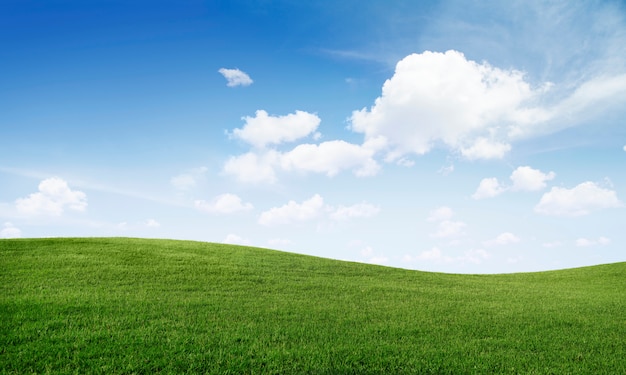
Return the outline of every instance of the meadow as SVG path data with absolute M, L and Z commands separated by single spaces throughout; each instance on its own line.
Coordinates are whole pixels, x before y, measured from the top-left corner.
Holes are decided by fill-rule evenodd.
M 257 248 L 186 241 L 113 238 L 0 239 L 0 374 L 47 373 L 108 374 L 438 374 L 626 374 L 626 263 L 545 272 L 491 275 L 462 275 L 422 272 L 332 260 Z

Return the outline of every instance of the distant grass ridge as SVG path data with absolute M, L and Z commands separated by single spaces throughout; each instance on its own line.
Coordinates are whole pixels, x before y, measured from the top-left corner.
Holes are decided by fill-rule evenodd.
M 498 275 L 459 275 L 421 272 L 331 260 L 257 248 L 185 241 L 116 238 L 0 239 L 0 373 L 128 373 L 301 374 L 446 374 L 491 373 L 626 374 L 626 263 L 545 272 Z

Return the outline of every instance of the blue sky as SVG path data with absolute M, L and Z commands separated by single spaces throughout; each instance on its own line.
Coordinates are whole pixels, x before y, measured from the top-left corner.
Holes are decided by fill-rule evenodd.
M 626 5 L 617 1 L 423 1 L 232 1 L 4 1 L 0 6 L 0 237 L 113 236 L 170 238 L 245 244 L 344 260 L 431 271 L 471 273 L 494 273 L 558 269 L 626 260 Z

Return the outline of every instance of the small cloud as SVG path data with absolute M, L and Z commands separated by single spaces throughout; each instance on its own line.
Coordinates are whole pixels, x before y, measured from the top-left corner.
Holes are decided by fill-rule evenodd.
M 454 171 L 454 166 L 453 164 L 449 164 L 451 165 L 441 167 L 438 171 L 438 173 L 444 176 L 446 176 L 450 174 Z
M 623 150 L 626 151 L 626 145 L 624 145 Z
M 160 227 L 160 223 L 157 221 L 153 219 L 149 219 L 143 223 L 146 227 L 152 228 L 156 228 Z
M 486 159 L 502 159 L 506 153 L 510 151 L 512 147 L 508 144 L 499 142 L 494 142 L 485 138 L 478 138 L 470 148 L 463 148 L 460 150 L 462 155 L 469 160 Z
M 317 115 L 303 111 L 298 110 L 294 113 L 281 116 L 275 116 L 269 115 L 265 110 L 257 110 L 254 117 L 247 116 L 242 118 L 245 122 L 244 128 L 236 128 L 229 135 L 261 149 L 270 144 L 280 144 L 286 142 L 292 142 L 307 136 L 315 132 L 321 121 Z
M 242 211 L 247 211 L 253 209 L 253 205 L 250 203 L 243 203 L 240 197 L 234 194 L 227 193 L 225 194 L 221 194 L 214 198 L 212 202 L 208 202 L 203 200 L 196 200 L 193 205 L 199 210 L 209 213 L 218 214 L 229 214 Z
M 269 226 L 280 224 L 286 224 L 294 222 L 300 222 L 310 220 L 321 216 L 324 210 L 324 199 L 318 194 L 315 195 L 299 204 L 292 200 L 280 207 L 275 207 L 263 212 L 258 219 L 259 224 Z
M 519 242 L 520 240 L 521 239 L 512 233 L 508 232 L 504 232 L 499 235 L 495 238 L 484 242 L 485 246 L 501 246 Z
M 204 176 L 209 169 L 205 167 L 201 167 L 192 169 L 186 172 L 173 177 L 170 180 L 170 184 L 176 188 L 176 189 L 184 191 L 189 190 L 197 186 L 198 182 L 204 178 Z
M 396 163 L 398 165 L 405 167 L 410 167 L 414 166 L 415 162 L 412 160 L 405 157 L 401 157 Z
M 563 246 L 563 242 L 559 241 L 551 241 L 549 242 L 544 242 L 542 245 L 543 247 L 548 248 L 554 248 Z
M 26 215 L 41 215 L 60 216 L 66 208 L 76 211 L 85 211 L 87 204 L 87 198 L 85 193 L 70 189 L 66 181 L 57 177 L 42 180 L 38 187 L 38 192 L 30 194 L 27 198 L 20 198 L 16 200 L 16 207 L 19 212 Z
M 249 76 L 249 75 L 242 71 L 238 69 L 230 69 L 222 68 L 217 71 L 221 74 L 226 78 L 228 87 L 244 86 L 248 86 L 252 84 L 253 80 Z
M 511 174 L 510 178 L 513 183 L 511 190 L 516 191 L 536 191 L 544 189 L 546 186 L 546 181 L 552 180 L 555 176 L 555 172 L 544 173 L 539 170 L 526 166 L 519 167 Z
M 453 210 L 449 207 L 445 206 L 441 206 L 441 207 L 431 211 L 429 216 L 427 220 L 433 222 L 438 222 L 446 220 L 449 220 L 454 214 Z
M 316 194 L 309 199 L 299 203 L 292 200 L 280 207 L 274 207 L 261 213 L 258 220 L 259 224 L 268 226 L 298 222 L 302 222 L 316 219 L 325 218 L 335 221 L 344 221 L 357 218 L 369 218 L 379 214 L 380 208 L 365 202 L 349 206 L 340 206 L 336 208 L 332 206 L 325 204 L 323 198 L 318 194 Z
M 237 235 L 233 234 L 228 234 L 226 238 L 221 242 L 225 244 L 243 245 L 247 246 L 251 244 L 251 242 L 247 239 L 245 239 Z
M 0 238 L 20 238 L 21 236 L 21 230 L 16 227 L 10 222 L 5 222 L 3 227 L 0 231 Z
M 279 163 L 280 155 L 276 150 L 269 150 L 259 154 L 251 152 L 237 156 L 233 156 L 228 159 L 223 168 L 224 173 L 235 176 L 240 182 L 249 183 L 272 183 L 276 182 L 276 176 L 274 168 L 275 164 Z
M 545 215 L 568 217 L 574 217 L 583 216 L 589 214 L 593 211 L 601 209 L 621 207 L 623 204 L 617 197 L 615 191 L 603 188 L 592 182 L 587 181 L 578 185 L 571 189 L 557 187 L 553 187 L 549 192 L 544 194 L 539 203 L 534 207 L 535 212 Z
M 472 196 L 473 199 L 477 200 L 494 197 L 500 194 L 506 190 L 506 188 L 502 187 L 496 178 L 485 178 L 481 180 L 481 181 L 476 191 Z
M 332 220 L 342 221 L 355 218 L 368 218 L 372 217 L 376 215 L 380 212 L 380 208 L 376 206 L 366 203 L 362 203 L 349 206 L 340 206 L 336 209 L 329 215 Z
M 440 222 L 437 229 L 435 233 L 432 234 L 432 237 L 441 238 L 450 238 L 459 237 L 464 235 L 464 229 L 466 226 L 465 222 L 457 221 L 445 220 Z
M 575 241 L 575 245 L 578 247 L 584 247 L 595 246 L 599 245 L 604 246 L 608 245 L 611 242 L 609 238 L 603 237 L 601 237 L 596 240 L 589 239 L 585 238 L 580 238 Z
M 485 178 L 481 181 L 477 190 L 471 197 L 476 200 L 480 199 L 491 198 L 507 191 L 536 191 L 544 189 L 546 186 L 546 181 L 552 180 L 555 176 L 555 172 L 544 173 L 538 169 L 534 169 L 528 166 L 520 166 L 514 170 L 510 176 L 512 186 L 501 185 L 497 178 Z

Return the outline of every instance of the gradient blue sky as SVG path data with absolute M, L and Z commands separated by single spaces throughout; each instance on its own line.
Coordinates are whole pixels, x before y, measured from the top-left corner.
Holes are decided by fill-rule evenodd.
M 115 236 L 172 238 L 245 244 L 339 259 L 430 271 L 488 273 L 546 270 L 626 260 L 626 4 L 618 1 L 338 1 L 8 1 L 0 3 L 0 237 Z

